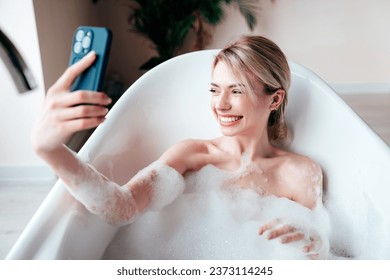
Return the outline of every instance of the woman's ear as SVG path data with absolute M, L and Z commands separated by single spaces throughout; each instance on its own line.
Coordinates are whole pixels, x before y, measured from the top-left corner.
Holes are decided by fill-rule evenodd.
M 278 108 L 282 103 L 285 97 L 285 91 L 282 89 L 278 89 L 278 90 L 274 92 L 271 96 L 272 97 L 271 101 L 270 110 L 272 111 L 278 109 Z

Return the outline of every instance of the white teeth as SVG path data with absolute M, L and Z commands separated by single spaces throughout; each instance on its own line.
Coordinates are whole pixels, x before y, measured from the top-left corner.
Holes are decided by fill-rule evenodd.
M 222 122 L 227 123 L 231 123 L 236 121 L 242 118 L 240 117 L 222 117 L 221 115 L 220 120 Z

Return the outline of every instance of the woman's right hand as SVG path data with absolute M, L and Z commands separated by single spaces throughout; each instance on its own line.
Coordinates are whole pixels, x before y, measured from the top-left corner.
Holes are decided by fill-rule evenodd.
M 73 82 L 84 70 L 91 66 L 96 58 L 95 52 L 91 52 L 82 59 L 68 68 L 63 74 L 48 91 L 45 100 L 43 108 L 35 123 L 32 132 L 32 143 L 35 150 L 38 154 L 49 152 L 64 144 L 75 132 L 96 127 L 104 121 L 108 110 L 105 106 L 111 103 L 111 99 L 108 96 L 101 92 L 82 90 L 75 91 L 71 93 L 70 89 Z

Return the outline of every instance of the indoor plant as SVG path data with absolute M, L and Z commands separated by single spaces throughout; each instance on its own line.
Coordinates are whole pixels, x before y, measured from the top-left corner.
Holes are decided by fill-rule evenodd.
M 218 24 L 224 18 L 224 13 L 223 4 L 228 5 L 236 5 L 244 18 L 249 28 L 252 30 L 256 24 L 256 0 L 151 0 L 129 0 L 131 13 L 129 17 L 129 23 L 132 30 L 145 37 L 153 43 L 153 48 L 157 51 L 158 55 L 151 58 L 139 68 L 147 71 L 162 62 L 173 57 L 184 42 L 190 30 L 193 30 L 195 34 L 195 41 L 193 45 L 193 50 L 199 50 L 204 48 L 211 38 L 210 27 Z M 93 0 L 94 3 L 99 0 Z

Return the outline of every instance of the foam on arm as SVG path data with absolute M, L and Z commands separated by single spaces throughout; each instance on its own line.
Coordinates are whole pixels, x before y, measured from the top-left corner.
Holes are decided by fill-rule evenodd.
M 185 184 L 183 176 L 173 168 L 166 164 L 161 160 L 157 160 L 145 168 L 138 172 L 130 182 L 134 180 L 142 180 L 149 177 L 150 178 L 148 183 L 151 188 L 151 193 L 150 202 L 147 208 L 153 211 L 157 211 L 172 203 L 184 190 Z
M 97 215 L 110 224 L 117 226 L 121 226 L 127 224 L 132 223 L 139 213 L 149 210 L 159 210 L 172 202 L 175 198 L 181 194 L 184 188 L 184 179 L 177 171 L 160 161 L 156 161 L 139 172 L 125 185 L 121 186 L 111 181 L 93 167 L 80 161 L 77 170 L 77 174 L 69 174 L 64 181 L 69 192 L 91 212 Z M 141 208 L 135 192 L 142 193 L 142 195 L 147 197 L 147 201 L 146 206 Z

